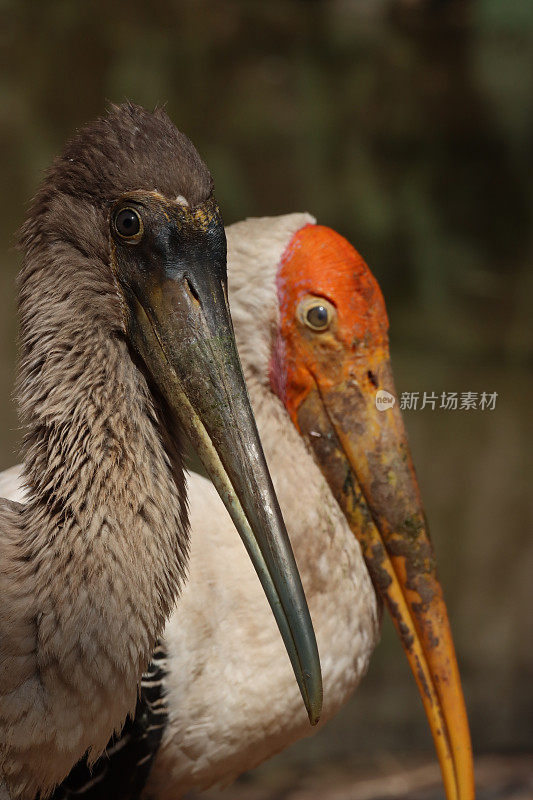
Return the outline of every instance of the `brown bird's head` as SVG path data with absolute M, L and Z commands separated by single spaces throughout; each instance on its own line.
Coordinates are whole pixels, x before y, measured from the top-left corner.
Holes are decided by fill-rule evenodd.
M 21 237 L 25 258 L 19 281 L 22 354 L 21 389 L 23 411 L 45 404 L 50 420 L 63 403 L 54 382 L 70 349 L 80 348 L 73 369 L 84 373 L 84 354 L 96 335 L 125 341 L 129 357 L 142 375 L 145 391 L 169 421 L 190 438 L 232 516 L 259 575 L 279 625 L 312 721 L 318 720 L 321 704 L 321 678 L 315 639 L 299 577 L 263 455 L 237 355 L 227 300 L 226 239 L 209 172 L 187 136 L 178 131 L 162 110 L 151 113 L 130 103 L 111 108 L 108 115 L 82 128 L 55 161 L 33 203 Z M 87 376 L 87 393 L 91 392 L 91 375 Z

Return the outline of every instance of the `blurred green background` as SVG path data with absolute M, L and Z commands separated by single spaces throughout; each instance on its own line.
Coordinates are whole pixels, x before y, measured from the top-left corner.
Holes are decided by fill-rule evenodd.
M 211 168 L 226 223 L 248 216 L 307 210 L 345 235 L 362 252 L 381 284 L 390 314 L 393 361 L 398 391 L 498 391 L 495 411 L 410 411 L 405 416 L 453 625 L 477 753 L 533 751 L 533 600 L 532 479 L 533 331 L 533 4 L 528 0 L 472 0 L 459 3 L 374 0 L 251 2 L 95 2 L 0 0 L 0 156 L 2 169 L 0 275 L 0 469 L 17 462 L 18 422 L 11 394 L 16 353 L 15 277 L 18 265 L 13 238 L 46 166 L 76 127 L 104 111 L 106 100 L 132 99 L 149 107 L 163 102 L 174 122 L 190 136 Z M 319 735 L 272 762 L 267 770 L 305 771 L 311 765 L 357 762 L 376 765 L 432 751 L 417 691 L 388 622 L 368 676 L 347 708 Z

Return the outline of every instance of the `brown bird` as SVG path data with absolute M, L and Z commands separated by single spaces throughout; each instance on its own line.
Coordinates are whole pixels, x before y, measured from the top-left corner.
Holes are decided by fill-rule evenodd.
M 226 242 L 208 171 L 190 142 L 160 110 L 152 114 L 128 103 L 82 129 L 52 166 L 31 207 L 21 235 L 24 260 L 19 279 L 21 348 L 18 395 L 25 436 L 23 449 L 25 504 L 0 499 L 0 798 L 28 798 L 49 792 L 87 750 L 93 760 L 135 705 L 140 679 L 186 575 L 188 543 L 186 496 L 182 465 L 183 431 L 191 438 L 224 500 L 255 564 L 283 635 L 312 721 L 317 722 L 321 701 L 320 672 L 315 640 L 293 557 L 264 460 L 236 352 L 226 298 Z
M 320 649 L 324 683 L 323 723 L 330 719 L 349 698 L 364 675 L 379 635 L 379 600 L 387 605 L 416 678 L 433 734 L 449 800 L 472 800 L 474 793 L 472 756 L 468 724 L 452 638 L 399 407 L 375 404 L 379 391 L 395 395 L 388 350 L 387 314 L 379 286 L 362 258 L 343 237 L 303 213 L 275 218 L 251 219 L 227 228 L 230 299 L 239 350 L 265 452 L 300 569 Z M 188 479 L 192 535 L 190 579 L 167 626 L 151 672 L 146 678 L 138 715 L 91 772 L 80 765 L 54 796 L 54 800 L 138 798 L 153 758 L 144 796 L 160 800 L 176 800 L 190 789 L 225 784 L 310 732 L 268 607 L 216 490 L 197 474 Z M 11 492 L 18 490 L 16 469 L 5 475 Z

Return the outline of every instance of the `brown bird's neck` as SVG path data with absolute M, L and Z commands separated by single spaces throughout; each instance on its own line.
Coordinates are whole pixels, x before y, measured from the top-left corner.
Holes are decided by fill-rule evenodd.
M 11 750 L 13 782 L 39 787 L 60 779 L 63 760 L 68 770 L 89 746 L 96 755 L 135 704 L 139 679 L 181 586 L 187 559 L 188 542 L 181 456 L 165 442 L 165 424 L 140 370 L 132 361 L 125 338 L 104 316 L 111 297 L 92 295 L 90 282 L 85 296 L 74 286 L 62 291 L 49 273 L 40 288 L 30 284 L 42 275 L 26 266 L 21 285 L 21 363 L 19 381 L 20 414 L 25 428 L 24 463 L 27 503 L 15 513 L 7 508 L 9 537 L 15 552 L 12 587 L 26 581 L 27 599 L 22 605 L 21 625 L 34 640 L 31 656 L 25 653 L 21 681 L 12 687 L 21 693 L 20 708 L 27 702 L 30 733 L 19 749 L 25 775 L 17 778 L 16 748 Z M 88 309 L 94 307 L 96 319 L 89 316 Z
M 42 400 L 33 404 L 33 414 L 28 418 L 25 451 L 25 478 L 28 488 L 28 501 L 22 513 L 22 525 L 39 580 L 38 591 L 54 608 L 55 615 L 65 610 L 63 634 L 71 640 L 86 633 L 92 623 L 90 654 L 94 658 L 94 642 L 100 638 L 99 649 L 109 649 L 109 655 L 137 673 L 145 667 L 154 639 L 161 631 L 183 578 L 187 555 L 185 512 L 178 453 L 169 454 L 162 441 L 160 413 L 147 389 L 143 375 L 132 362 L 125 342 L 93 330 L 90 335 L 90 346 L 84 353 L 75 341 L 69 352 L 64 352 L 51 390 L 42 392 Z M 47 382 L 47 372 L 56 370 L 44 364 L 40 381 Z M 127 649 L 120 653 L 120 639 L 126 638 Z M 95 609 L 95 620 L 89 620 L 88 609 Z M 57 640 L 58 653 L 63 653 L 61 641 Z

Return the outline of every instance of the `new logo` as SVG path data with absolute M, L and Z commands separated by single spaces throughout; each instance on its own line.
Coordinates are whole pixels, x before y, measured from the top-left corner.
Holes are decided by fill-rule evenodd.
M 396 401 L 396 399 L 392 394 L 385 390 L 380 389 L 376 392 L 376 396 L 375 400 L 376 408 L 380 411 L 385 411 L 388 409 L 393 407 Z

